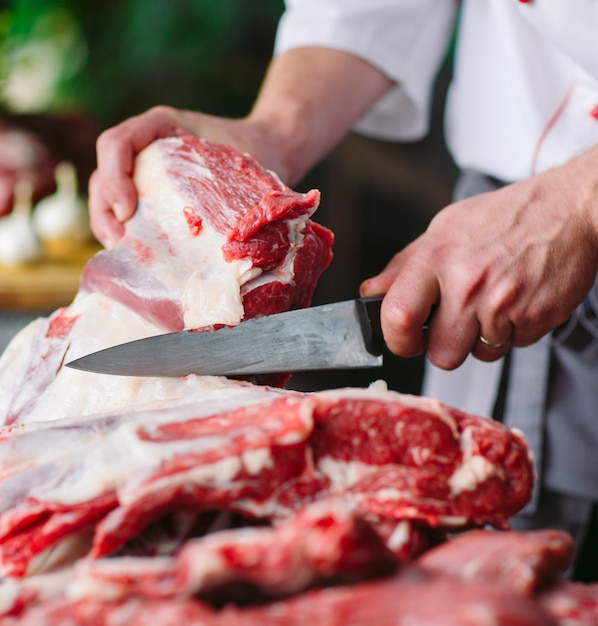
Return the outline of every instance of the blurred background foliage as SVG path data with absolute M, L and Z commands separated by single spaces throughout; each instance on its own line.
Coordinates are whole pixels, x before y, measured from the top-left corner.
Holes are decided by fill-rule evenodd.
M 276 24 L 283 9 L 283 0 L 8 0 L 0 10 L 0 101 L 5 114 L 34 114 L 71 111 L 84 112 L 103 129 L 158 103 L 233 116 L 245 115 L 253 101 L 271 55 Z

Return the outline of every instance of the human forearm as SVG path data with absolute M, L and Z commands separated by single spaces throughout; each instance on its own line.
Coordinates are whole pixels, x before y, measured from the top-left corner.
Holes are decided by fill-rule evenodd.
M 275 153 L 272 157 L 279 165 L 278 174 L 289 184 L 294 184 L 316 163 L 328 153 L 381 96 L 391 88 L 393 82 L 377 69 L 361 59 L 341 51 L 325 48 L 308 47 L 290 50 L 272 61 L 258 98 L 247 120 L 261 129 L 270 140 L 269 144 Z M 262 161 L 268 161 L 268 156 L 263 154 Z

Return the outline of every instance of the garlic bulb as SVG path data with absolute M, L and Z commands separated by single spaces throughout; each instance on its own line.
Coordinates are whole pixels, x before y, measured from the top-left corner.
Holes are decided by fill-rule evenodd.
M 80 243 L 89 237 L 90 233 L 87 208 L 87 204 L 78 193 L 76 170 L 72 163 L 66 162 L 60 162 L 55 169 L 55 177 L 57 189 L 55 193 L 43 199 L 36 205 L 33 215 L 33 223 L 38 236 L 42 242 L 61 240 L 71 240 L 71 243 Z
M 12 212 L 0 219 L 0 263 L 11 265 L 32 261 L 38 258 L 40 254 L 40 244 L 35 232 L 31 219 L 32 197 L 32 185 L 30 181 L 22 180 L 15 185 L 14 194 L 14 203 Z

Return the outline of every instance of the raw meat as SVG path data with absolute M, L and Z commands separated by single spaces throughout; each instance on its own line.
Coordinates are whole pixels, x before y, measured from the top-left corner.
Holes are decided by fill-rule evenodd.
M 234 325 L 247 318 L 308 305 L 318 278 L 331 260 L 332 233 L 308 219 L 318 207 L 319 195 L 315 189 L 303 195 L 289 189 L 247 155 L 192 137 L 159 140 L 142 152 L 136 164 L 135 181 L 141 198 L 135 216 L 126 224 L 126 234 L 113 250 L 99 252 L 85 267 L 79 292 L 72 305 L 28 326 L 12 341 L 0 359 L 0 424 L 10 425 L 72 416 L 80 419 L 98 412 L 201 393 L 214 383 L 193 376 L 185 379 L 139 379 L 94 375 L 63 368 L 64 361 L 125 341 L 185 328 L 208 328 L 223 324 Z
M 13 449 L 13 463 L 0 483 L 0 571 L 5 575 L 18 576 L 43 570 L 48 551 L 64 538 L 99 521 L 119 506 L 128 512 L 131 498 L 143 499 L 145 477 L 158 475 L 170 483 L 169 494 L 173 502 L 149 499 L 121 524 L 115 524 L 109 516 L 96 530 L 97 550 L 103 552 L 116 548 L 155 518 L 166 506 L 175 507 L 181 478 L 189 477 L 198 492 L 205 495 L 204 506 L 215 506 L 238 497 L 261 493 L 268 487 L 268 477 L 278 471 L 277 480 L 285 480 L 284 467 L 291 467 L 291 475 L 302 471 L 305 461 L 299 446 L 311 431 L 310 418 L 293 409 L 292 395 L 275 400 L 284 403 L 288 411 L 264 413 L 270 407 L 261 403 L 252 411 L 252 394 L 227 386 L 225 395 L 211 400 L 206 393 L 195 403 L 128 414 L 110 415 L 84 422 L 80 427 L 55 421 L 45 429 L 11 436 L 0 444 Z M 20 442 L 24 440 L 25 454 L 30 454 L 36 442 L 44 447 L 48 441 L 59 440 L 65 431 L 68 435 L 66 448 L 46 455 L 22 457 L 18 454 Z M 227 413 L 217 412 L 210 420 L 210 412 L 223 405 L 240 407 Z M 159 432 L 160 424 L 167 424 L 165 437 L 156 440 L 154 433 Z M 184 431 L 174 438 L 168 431 L 176 431 L 176 424 L 183 424 Z M 171 469 L 174 460 L 178 475 Z
M 381 517 L 413 520 L 432 527 L 458 527 L 489 524 L 504 526 L 507 519 L 527 502 L 533 481 L 527 447 L 521 435 L 491 420 L 477 417 L 448 407 L 434 400 L 409 396 L 396 396 L 386 393 L 364 395 L 359 389 L 342 392 L 333 391 L 321 393 L 314 414 L 314 434 L 312 438 L 315 462 L 333 482 L 333 488 L 348 491 L 363 510 Z
M 564 626 L 596 626 L 598 622 L 598 583 L 584 584 L 564 581 L 548 590 L 540 596 L 539 602 L 549 616 L 553 618 L 556 624 Z
M 121 626 L 150 623 L 154 626 L 185 624 L 192 626 L 304 626 L 311 623 L 320 626 L 556 626 L 535 601 L 506 589 L 485 583 L 455 581 L 450 579 L 429 579 L 417 573 L 408 571 L 398 576 L 384 580 L 341 587 L 314 590 L 290 599 L 261 606 L 242 608 L 230 606 L 218 612 L 201 602 L 192 600 L 158 601 L 131 599 L 123 603 L 103 603 L 91 600 L 70 601 L 58 600 L 25 614 L 21 620 L 6 621 L 6 626 L 30 626 L 42 624 L 46 626 L 94 626 L 98 624 L 109 626 Z
M 151 617 L 151 623 L 157 626 L 170 624 L 179 619 L 200 626 L 271 624 L 305 624 L 312 620 L 321 626 L 424 625 L 500 626 L 535 625 L 590 626 L 597 623 L 598 586 L 558 582 L 539 595 L 519 592 L 514 586 L 492 579 L 466 580 L 454 575 L 456 565 L 447 575 L 439 569 L 434 572 L 420 568 L 421 560 L 413 565 L 401 565 L 399 573 L 385 579 L 306 592 L 287 600 L 266 604 L 258 588 L 272 589 L 272 585 L 289 584 L 289 551 L 273 543 L 261 542 L 253 559 L 238 561 L 235 556 L 250 556 L 252 543 L 230 541 L 231 552 L 221 550 L 234 533 L 229 531 L 206 539 L 204 557 L 213 549 L 232 563 L 225 575 L 238 575 L 244 571 L 258 586 L 252 597 L 260 599 L 261 606 L 242 608 L 227 607 L 219 609 L 189 597 L 202 575 L 212 571 L 221 578 L 224 573 L 209 560 L 187 559 L 192 551 L 201 549 L 199 540 L 194 540 L 179 556 L 188 565 L 173 572 L 169 567 L 174 560 L 121 559 L 81 562 L 70 579 L 62 580 L 68 592 L 23 613 L 21 619 L 7 620 L 2 624 L 43 624 L 47 626 L 76 623 L 82 626 L 100 624 L 142 623 Z M 293 537 L 317 556 L 323 556 L 318 565 L 328 574 L 339 566 L 337 548 L 342 542 L 334 542 L 321 551 L 294 532 L 315 512 L 305 530 L 309 532 L 331 512 L 341 524 L 332 528 L 335 537 L 337 530 L 358 528 L 357 537 L 364 538 L 375 553 L 381 548 L 361 526 L 352 526 L 350 514 L 345 513 L 333 506 L 317 505 L 278 530 L 258 529 L 266 534 L 282 531 L 279 536 Z M 560 566 L 553 559 L 545 560 L 544 536 L 553 545 L 555 538 L 538 533 L 532 539 L 526 552 L 526 562 L 538 557 L 544 570 L 553 564 L 555 577 Z M 496 566 L 497 552 L 484 549 L 480 533 L 474 530 L 474 543 L 483 550 L 475 568 L 482 573 Z M 367 571 L 377 560 L 372 553 L 360 555 L 356 550 L 357 560 L 348 572 Z M 459 554 L 456 542 L 451 548 L 451 556 L 466 567 L 469 553 Z M 511 532 L 511 540 L 521 544 L 529 537 L 529 533 Z M 34 576 L 25 589 L 31 593 L 44 587 Z M 257 569 L 255 563 L 265 557 L 268 567 Z M 224 599 L 230 602 L 235 590 L 230 588 Z M 6 594 L 0 594 L 1 606 L 7 607 Z M 21 605 L 15 602 L 13 614 L 17 616 Z M 241 532 L 245 539 L 251 534 L 250 530 Z M 504 559 L 512 559 L 505 549 Z
M 138 412 L 132 411 L 85 421 L 78 427 L 56 421 L 42 431 L 14 435 L 0 444 L 12 451 L 0 487 L 0 567 L 4 575 L 17 576 L 43 571 L 44 558 L 65 538 L 94 524 L 92 557 L 111 554 L 155 520 L 175 510 L 225 509 L 275 523 L 317 499 L 340 497 L 377 527 L 404 521 L 445 530 L 491 523 L 505 527 L 507 516 L 524 505 L 530 494 L 533 476 L 525 441 L 517 434 L 489 420 L 463 414 L 435 402 L 380 390 L 341 390 L 308 395 L 288 392 L 263 402 L 261 389 L 238 383 L 210 401 L 210 394 L 203 394 L 200 401 Z M 437 447 L 422 448 L 414 455 L 404 436 L 419 423 Z M 31 458 L 36 442 L 59 440 L 66 431 L 64 450 Z M 394 533 L 387 542 L 398 555 L 413 557 Z
M 566 570 L 572 559 L 575 546 L 570 535 L 562 531 L 551 530 L 520 532 L 506 532 L 483 530 L 472 530 L 463 533 L 423 554 L 417 561 L 418 565 L 428 571 L 466 580 L 486 581 L 507 586 L 518 592 L 529 595 L 554 583 L 558 577 Z
M 264 598 L 290 595 L 319 583 L 361 580 L 391 573 L 398 564 L 374 529 L 343 502 L 327 500 L 309 506 L 277 527 L 248 527 L 217 532 L 202 538 L 191 539 L 172 557 L 150 558 L 125 557 L 82 561 L 66 585 L 66 596 L 75 600 L 86 598 L 110 601 L 125 600 L 131 596 L 172 599 L 199 595 L 213 599 L 215 591 L 229 602 L 242 599 L 244 595 Z
M 95 558 L 117 552 L 162 516 L 175 512 L 217 510 L 236 512 L 268 524 L 292 518 L 314 502 L 338 501 L 369 523 L 373 532 L 390 520 L 395 524 L 407 522 L 445 530 L 491 521 L 503 527 L 506 522 L 504 500 L 514 507 L 523 505 L 531 489 L 532 469 L 522 437 L 484 418 L 475 418 L 435 402 L 373 388 L 369 390 L 339 390 L 314 394 L 268 391 L 269 400 L 264 401 L 264 389 L 232 380 L 223 388 L 201 396 L 200 402 L 187 399 L 172 406 L 101 416 L 78 423 L 71 419 L 57 420 L 40 429 L 27 424 L 21 434 L 14 432 L 0 444 L 9 451 L 0 484 L 0 562 L 5 576 L 32 575 L 88 553 Z M 422 439 L 419 451 L 405 444 L 405 436 L 418 424 L 435 442 Z M 65 444 L 35 456 L 36 446 L 63 440 Z M 407 555 L 394 534 L 387 545 L 396 555 Z M 437 480 L 421 480 L 428 462 L 435 468 Z M 171 562 L 175 575 L 181 575 L 183 558 Z M 470 478 L 468 467 L 483 468 Z M 183 533 L 170 549 L 186 539 Z M 277 540 L 273 558 L 280 557 Z M 224 567 L 219 574 L 226 579 L 229 574 Z
M 313 591 L 283 603 L 278 603 L 265 607 L 225 611 L 221 623 L 229 625 L 250 626 L 297 626 L 316 623 L 320 626 L 534 626 L 549 626 L 553 623 L 533 601 L 496 586 L 474 582 L 465 583 L 448 579 L 425 579 L 417 575 L 413 576 L 409 574 L 373 583 L 363 583 L 357 587 L 330 589 Z
M 141 153 L 136 164 L 135 182 L 140 196 L 140 203 L 134 220 L 127 224 L 127 235 L 115 249 L 98 254 L 86 267 L 81 281 L 81 290 L 105 293 L 165 329 L 198 328 L 214 324 L 236 324 L 244 318 L 251 317 L 250 311 L 264 314 L 308 305 L 318 277 L 330 259 L 331 234 L 323 228 L 307 221 L 319 204 L 319 194 L 314 189 L 304 195 L 292 191 L 258 165 L 253 159 L 230 148 L 188 137 L 157 142 Z
M 469 626 L 510 624 L 551 625 L 544 604 L 504 585 L 458 579 L 453 573 L 428 573 L 413 559 L 452 533 L 488 525 L 503 529 L 531 495 L 533 469 L 524 437 L 493 421 L 459 412 L 434 401 L 390 392 L 382 385 L 309 394 L 274 388 L 283 381 L 235 381 L 220 377 L 136 379 L 89 374 L 63 368 L 65 361 L 116 343 L 187 327 L 203 331 L 256 316 L 308 305 L 318 277 L 330 261 L 332 234 L 309 220 L 319 201 L 318 192 L 295 193 L 246 155 L 193 137 L 158 140 L 140 155 L 134 174 L 141 202 L 120 244 L 95 256 L 83 272 L 80 290 L 72 305 L 30 325 L 15 338 L 0 360 L 0 577 L 1 624 L 104 624 L 291 625 L 313 622 L 324 626 L 434 624 Z M 535 556 L 547 554 L 544 581 L 555 577 L 567 556 L 544 535 L 529 548 Z M 477 571 L 493 569 L 491 550 Z M 453 558 L 468 558 L 466 549 Z

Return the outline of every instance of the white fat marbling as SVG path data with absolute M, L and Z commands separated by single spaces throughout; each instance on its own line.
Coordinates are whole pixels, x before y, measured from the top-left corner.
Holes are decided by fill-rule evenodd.
M 486 458 L 473 452 L 474 448 L 472 438 L 472 428 L 467 428 L 462 432 L 461 439 L 462 462 L 455 470 L 448 480 L 452 495 L 454 496 L 464 491 L 469 491 L 474 490 L 482 483 L 501 470 Z

